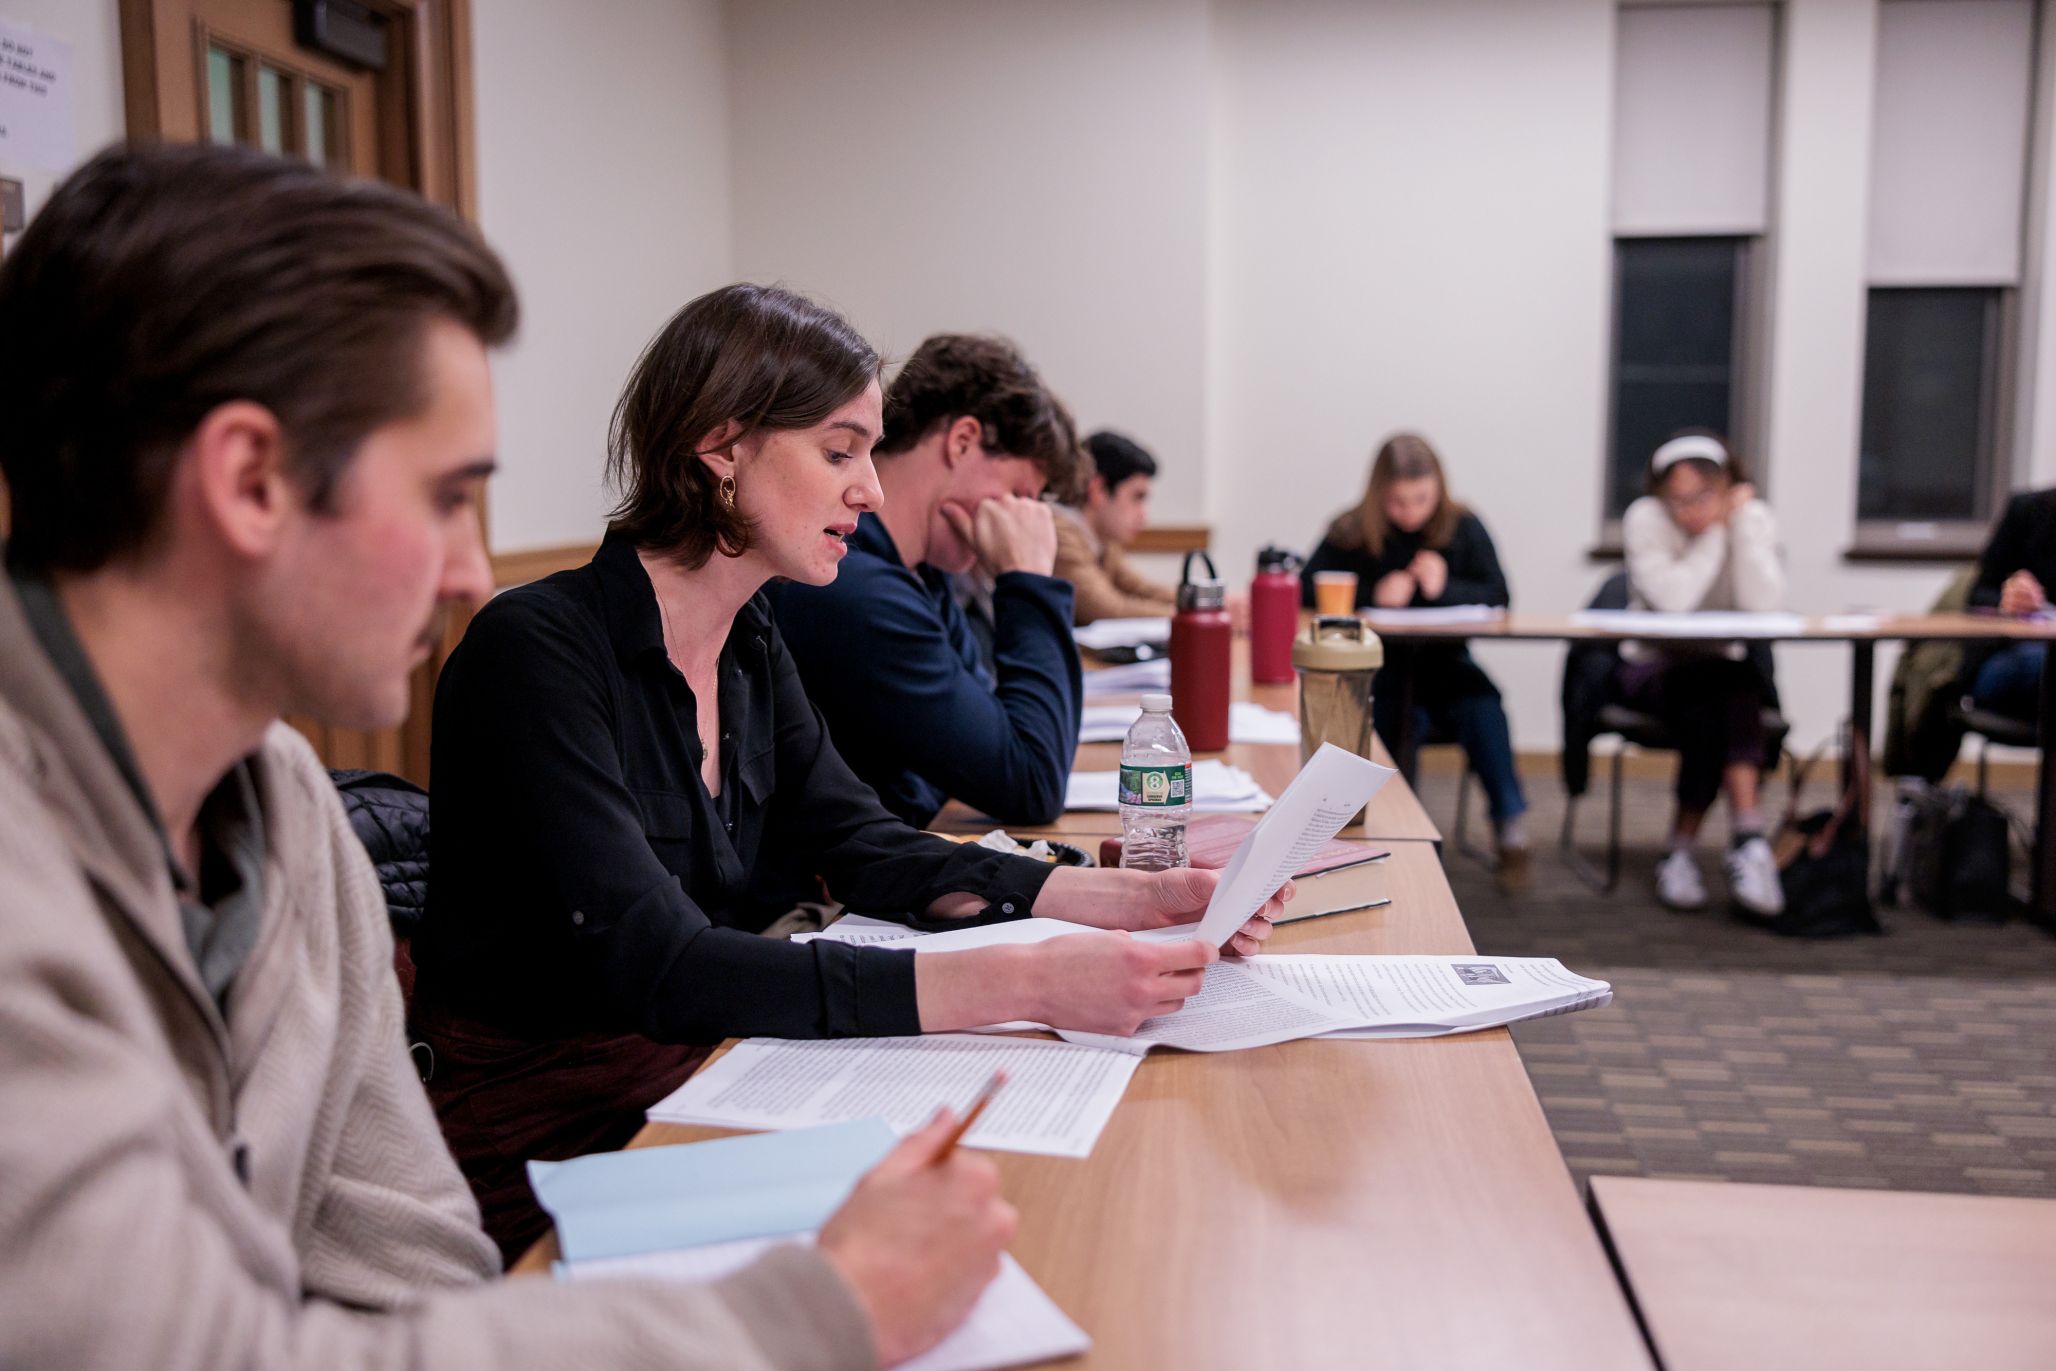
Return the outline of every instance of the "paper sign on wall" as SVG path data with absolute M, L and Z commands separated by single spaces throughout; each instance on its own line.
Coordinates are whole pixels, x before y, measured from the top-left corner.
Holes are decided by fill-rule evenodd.
M 41 35 L 18 24 L 0 18 L 0 166 L 30 166 L 53 172 L 66 171 L 77 161 L 72 106 L 73 67 L 71 45 Z

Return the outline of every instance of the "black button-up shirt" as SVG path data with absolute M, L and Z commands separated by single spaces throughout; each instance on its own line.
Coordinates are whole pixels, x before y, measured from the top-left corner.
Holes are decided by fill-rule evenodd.
M 804 1038 L 919 1032 L 911 952 L 758 937 L 818 876 L 851 909 L 912 922 L 938 896 L 967 891 L 993 903 L 985 918 L 1025 916 L 1050 872 L 1048 866 L 919 833 L 887 812 L 837 755 L 759 596 L 739 613 L 718 662 L 722 781 L 718 800 L 703 783 L 694 693 L 666 655 L 656 595 L 630 541 L 611 533 L 589 565 L 498 596 L 481 611 L 445 667 L 436 692 L 432 761 L 430 895 L 415 945 L 420 995 L 514 1031 L 536 1033 L 627 1029 L 664 1042 L 704 1042 L 742 1034 Z

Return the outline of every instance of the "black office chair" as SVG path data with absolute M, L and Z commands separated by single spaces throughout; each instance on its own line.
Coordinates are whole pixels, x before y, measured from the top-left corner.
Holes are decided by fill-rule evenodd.
M 1563 714 L 1562 772 L 1566 791 L 1565 813 L 1558 846 L 1567 865 L 1592 889 L 1609 893 L 1618 883 L 1621 861 L 1621 810 L 1624 759 L 1628 744 L 1651 751 L 1675 751 L 1678 744 L 1660 718 L 1624 707 L 1616 698 L 1615 682 L 1621 658 L 1618 642 L 1573 642 L 1567 655 L 1561 695 Z M 1577 846 L 1575 832 L 1577 802 L 1589 788 L 1591 743 L 1610 734 L 1622 743 L 1612 752 L 1607 846 L 1603 875 Z M 1766 702 L 1762 717 L 1766 741 L 1765 769 L 1774 771 L 1782 758 L 1790 726 L 1781 713 L 1769 643 L 1751 642 L 1747 656 L 1763 677 Z M 1608 577 L 1587 608 L 1620 611 L 1629 605 L 1628 577 L 1623 570 Z
M 1952 721 L 1968 734 L 1976 736 L 1979 741 L 1977 761 L 1977 794 L 1981 800 L 1987 798 L 1989 751 L 1994 744 L 2033 749 L 2039 746 L 2038 723 L 2033 719 L 2025 719 L 1977 707 L 1969 696 L 1965 695 L 1950 710 Z

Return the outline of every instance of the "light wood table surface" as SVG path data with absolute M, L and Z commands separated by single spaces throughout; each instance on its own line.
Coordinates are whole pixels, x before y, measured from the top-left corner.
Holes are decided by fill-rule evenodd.
M 1662 1363 L 1669 1371 L 1894 1370 L 2043 1371 L 2056 1366 L 2056 1200 L 1606 1177 L 1591 1181 L 1591 1208 L 1608 1237 Z
M 1090 1157 L 1081 1161 L 994 1152 L 1022 1220 L 1012 1253 L 1095 1341 L 1089 1356 L 1059 1365 L 1080 1368 L 1291 1368 L 1648 1368 L 1647 1351 L 1569 1176 L 1509 1034 L 1499 1030 L 1444 1039 L 1372 1043 L 1305 1041 L 1229 1054 L 1156 1054 L 1144 1062 Z M 1473 949 L 1433 846 L 1419 842 L 1393 842 L 1390 906 L 1282 927 L 1271 944 L 1277 951 L 1459 953 Z M 633 1145 L 695 1140 L 724 1130 L 650 1125 Z M 516 1265 L 516 1272 L 544 1270 L 554 1245 L 546 1242 Z

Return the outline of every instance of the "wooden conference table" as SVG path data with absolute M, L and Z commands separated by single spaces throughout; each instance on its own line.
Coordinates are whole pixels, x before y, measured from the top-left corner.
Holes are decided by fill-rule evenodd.
M 1022 1222 L 1010 1251 L 1095 1342 L 1076 1368 L 1360 1368 L 1649 1367 L 1646 1349 L 1565 1166 L 1508 1032 L 1496 1030 L 1443 1039 L 1376 1043 L 1305 1041 L 1227 1054 L 1157 1054 L 1143 1064 L 1087 1160 L 993 1153 Z M 1431 843 L 1392 842 L 1391 906 L 1284 926 L 1271 942 L 1276 951 L 1460 953 L 1473 949 Z M 651 1124 L 631 1146 L 693 1141 L 729 1130 Z M 515 1266 L 515 1273 L 546 1271 L 555 1243 L 547 1239 Z
M 1230 1054 L 1156 1054 L 1143 1064 L 1088 1159 L 993 1153 L 1022 1222 L 1011 1252 L 1095 1341 L 1076 1368 L 1491 1368 L 1649 1368 L 1649 1354 L 1572 1182 L 1510 1035 L 1504 1029 L 1440 1039 L 1375 1043 L 1303 1041 Z M 1279 952 L 1460 954 L 1474 950 L 1432 840 L 1381 837 L 1375 845 L 1390 848 L 1390 905 L 1280 927 L 1271 945 Z M 1297 769 L 1297 748 L 1230 749 L 1275 794 Z M 630 1146 L 693 1141 L 730 1130 L 651 1124 Z M 1397 821 L 1434 831 L 1401 779 L 1386 785 L 1413 806 L 1392 805 Z M 549 1238 L 515 1265 L 515 1273 L 543 1272 L 556 1253 Z M 1053 831 L 1088 837 L 1105 816 L 1072 815 Z
M 2037 826 L 2032 871 L 2033 904 L 2045 920 L 2056 916 L 2056 841 L 2050 841 L 2050 819 L 2056 815 L 2056 768 L 2048 764 L 2056 713 L 2056 624 L 1973 614 L 1841 615 L 1803 617 L 1797 627 L 1776 631 L 1719 635 L 1708 640 L 1847 644 L 1852 654 L 1850 713 L 1853 737 L 1868 751 L 1872 746 L 1875 651 L 1879 641 L 2038 642 L 2046 644 L 2039 713 L 2039 743 L 2042 761 L 2037 786 Z M 1652 642 L 1686 642 L 1690 639 L 1638 635 L 1628 628 L 1579 622 L 1568 616 L 1508 614 L 1489 621 L 1459 624 L 1410 624 L 1375 615 L 1371 624 L 1388 646 L 1386 673 L 1403 707 L 1411 702 L 1413 685 L 1408 648 L 1449 640 L 1559 642 L 1621 642 L 1643 637 Z M 1403 775 L 1413 778 L 1417 747 L 1413 735 L 1413 709 L 1402 707 L 1393 750 Z
M 2056 1364 L 2056 1303 L 2050 1299 L 2050 1275 L 2056 1271 L 2056 1200 L 1608 1177 L 1592 1179 L 1591 1204 L 1661 1363 L 1670 1371 L 1722 1371 L 1790 1367 L 1818 1371 L 1890 1371 L 1956 1366 L 1991 1371 L 2042 1371 Z

